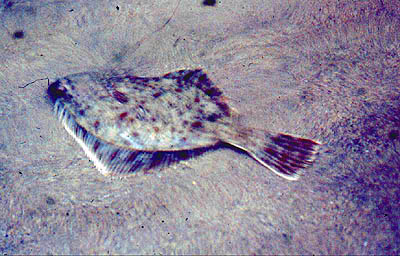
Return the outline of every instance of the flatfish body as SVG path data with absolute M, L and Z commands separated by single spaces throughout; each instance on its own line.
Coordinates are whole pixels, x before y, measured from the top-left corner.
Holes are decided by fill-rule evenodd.
M 159 77 L 136 77 L 130 71 L 90 72 L 74 74 L 58 79 L 48 86 L 48 94 L 53 103 L 56 114 L 66 129 L 76 140 L 103 175 L 129 173 L 161 167 L 174 161 L 188 158 L 195 150 L 205 150 L 223 143 L 229 144 L 244 151 L 254 159 L 277 174 L 289 180 L 298 179 L 300 170 L 312 164 L 315 154 L 319 147 L 319 143 L 309 139 L 300 138 L 285 134 L 277 134 L 240 126 L 237 121 L 236 114 L 232 112 L 221 92 L 201 69 L 189 70 L 185 69 L 169 73 Z

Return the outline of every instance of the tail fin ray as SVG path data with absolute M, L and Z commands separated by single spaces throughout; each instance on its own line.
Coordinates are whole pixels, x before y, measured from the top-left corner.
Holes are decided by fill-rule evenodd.
M 260 136 L 259 131 L 252 130 L 252 132 L 245 132 L 246 136 L 240 136 L 239 141 L 235 142 L 230 141 L 229 143 L 245 151 L 253 158 L 265 167 L 269 169 L 278 175 L 289 180 L 297 180 L 302 169 L 309 167 L 315 161 L 315 155 L 318 151 L 320 143 L 312 140 L 281 133 L 277 134 L 272 134 L 265 132 Z
M 297 180 L 299 177 L 299 171 L 310 166 L 313 162 L 316 154 L 319 147 L 319 143 L 309 139 L 300 138 L 285 134 L 280 134 L 271 137 L 269 142 L 261 149 L 256 149 L 254 153 L 252 151 L 250 154 L 253 158 L 266 167 L 270 169 L 278 175 L 290 180 Z

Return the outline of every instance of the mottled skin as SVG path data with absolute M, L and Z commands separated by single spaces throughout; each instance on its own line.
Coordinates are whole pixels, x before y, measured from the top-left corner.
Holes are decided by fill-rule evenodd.
M 64 98 L 63 103 L 70 113 L 75 116 L 77 122 L 95 136 L 116 146 L 147 151 L 180 150 L 190 149 L 212 145 L 219 141 L 218 130 L 230 129 L 232 122 L 231 114 L 218 89 L 213 86 L 211 82 L 201 70 L 183 70 L 171 73 L 162 77 L 144 78 L 121 74 L 113 74 L 101 75 L 97 73 L 83 73 L 71 75 L 59 80 L 61 87 L 65 89 L 68 96 Z
M 102 173 L 106 175 L 110 173 L 129 173 L 144 169 L 152 168 L 158 163 L 164 164 L 174 159 L 184 158 L 180 152 L 213 146 L 221 142 L 227 143 L 243 150 L 257 161 L 277 174 L 289 180 L 297 179 L 299 170 L 310 165 L 318 148 L 317 142 L 284 134 L 276 134 L 239 126 L 225 101 L 220 90 L 214 86 L 202 70 L 182 70 L 166 74 L 160 77 L 137 77 L 126 71 L 98 73 L 94 72 L 69 75 L 56 81 L 49 86 L 48 93 L 54 103 L 57 114 L 69 133 L 75 138 Z

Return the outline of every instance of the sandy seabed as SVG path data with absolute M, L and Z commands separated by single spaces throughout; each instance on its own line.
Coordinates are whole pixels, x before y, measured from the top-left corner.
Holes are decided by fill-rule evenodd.
M 133 1 L 67 1 L 50 3 L 45 1 L 3 1 L 0 5 L 1 32 L 0 41 L 0 253 L 5 254 L 370 254 L 400 254 L 400 249 L 400 180 L 400 94 L 399 55 L 400 5 L 397 1 L 237 1 L 233 0 L 217 1 L 214 6 L 205 5 L 200 1 Z M 102 176 L 56 120 L 46 94 L 47 80 L 40 80 L 23 88 L 18 88 L 40 78 L 55 78 L 78 72 L 130 68 L 139 76 L 158 76 L 177 69 L 201 67 L 221 89 L 233 108 L 242 114 L 241 122 L 255 128 L 294 134 L 320 141 L 324 144 L 315 164 L 305 172 L 299 181 L 290 182 L 273 174 L 244 154 L 224 148 L 212 151 L 156 172 L 121 179 Z

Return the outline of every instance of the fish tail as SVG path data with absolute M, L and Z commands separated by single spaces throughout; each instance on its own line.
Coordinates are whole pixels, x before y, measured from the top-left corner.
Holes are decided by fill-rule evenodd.
M 313 162 L 320 146 L 320 143 L 310 139 L 303 138 L 281 133 L 276 134 L 272 134 L 268 132 L 252 131 L 247 131 L 244 137 L 242 132 L 236 142 L 227 142 L 245 151 L 254 159 L 262 165 L 272 171 L 276 174 L 288 180 L 297 180 L 301 171 L 302 170 L 312 165 Z

